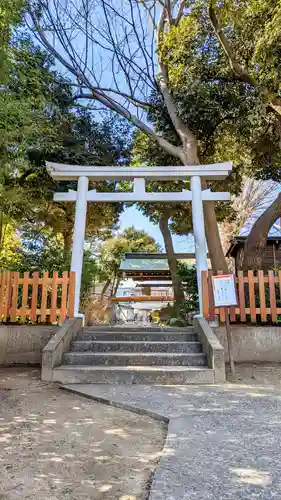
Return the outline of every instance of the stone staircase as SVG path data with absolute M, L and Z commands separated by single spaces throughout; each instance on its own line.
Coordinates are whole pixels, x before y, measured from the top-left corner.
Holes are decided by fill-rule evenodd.
M 214 383 L 214 370 L 208 368 L 206 356 L 202 351 L 202 346 L 193 327 L 179 328 L 162 328 L 156 327 L 138 328 L 123 326 L 125 327 L 104 327 L 84 328 L 80 331 L 69 352 L 64 352 L 62 359 L 62 364 L 53 370 L 53 381 L 64 383 L 128 384 L 189 384 Z

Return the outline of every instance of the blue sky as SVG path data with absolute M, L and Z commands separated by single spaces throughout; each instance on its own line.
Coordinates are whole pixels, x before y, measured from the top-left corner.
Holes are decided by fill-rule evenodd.
M 130 207 L 125 210 L 122 214 L 120 218 L 120 229 L 123 230 L 129 226 L 133 226 L 139 230 L 144 230 L 158 242 L 164 249 L 164 245 L 162 235 L 157 224 L 156 226 L 135 207 Z M 174 246 L 175 251 L 179 253 L 188 252 L 193 251 L 192 244 L 191 246 L 187 236 L 172 235 Z

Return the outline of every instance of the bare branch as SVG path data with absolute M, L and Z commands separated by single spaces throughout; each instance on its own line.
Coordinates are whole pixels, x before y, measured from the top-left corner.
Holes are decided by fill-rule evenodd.
M 46 49 L 72 76 L 73 80 L 70 84 L 80 89 L 73 99 L 87 99 L 98 103 L 106 108 L 116 112 L 128 120 L 147 135 L 169 154 L 179 159 L 184 164 L 198 162 L 197 156 L 190 159 L 186 153 L 191 143 L 197 148 L 195 138 L 179 117 L 169 87 L 168 68 L 159 60 L 160 77 L 156 79 L 155 62 L 157 50 L 157 43 L 155 29 L 160 5 L 163 11 L 159 24 L 158 41 L 170 16 L 172 26 L 173 11 L 179 0 L 141 0 L 128 0 L 116 8 L 115 0 L 51 0 L 46 3 L 44 0 L 29 0 L 29 15 L 31 19 L 34 33 Z M 148 111 L 150 106 L 148 96 L 159 82 L 171 118 L 184 147 L 176 147 L 154 131 L 147 123 L 147 117 L 140 119 L 140 114 Z M 153 27 L 151 28 L 139 6 L 144 5 L 146 13 L 152 21 Z M 40 17 L 37 17 L 37 2 L 41 8 Z M 178 14 L 182 7 L 180 2 Z
M 107 93 L 107 92 L 116 94 L 127 99 L 138 106 L 144 109 L 149 109 L 152 105 L 147 102 L 139 100 L 133 96 L 128 95 L 130 94 L 123 93 L 123 92 L 108 88 L 98 88 L 94 89 L 96 90 L 103 93 Z M 86 94 L 82 92 L 82 93 L 77 94 L 74 96 L 75 100 L 80 99 L 91 99 L 93 98 L 93 94 Z
M 150 7 L 149 8 L 145 1 L 141 0 L 139 0 L 139 2 L 137 0 L 137 3 L 140 3 L 142 4 L 147 13 L 150 20 L 152 26 L 156 33 L 157 29 L 157 24 L 155 18 L 155 11 L 154 6 L 155 8 L 155 3 Z M 154 14 L 152 14 L 152 9 L 154 12 Z
M 185 4 L 186 4 L 186 0 L 181 0 L 179 6 L 177 15 L 174 21 L 174 23 L 177 27 L 183 16 Z

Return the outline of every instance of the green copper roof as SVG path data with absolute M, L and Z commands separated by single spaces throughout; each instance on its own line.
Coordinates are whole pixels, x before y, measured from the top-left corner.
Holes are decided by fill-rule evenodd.
M 170 272 L 167 258 L 166 254 L 140 253 L 126 253 L 125 257 L 120 266 L 120 271 L 126 272 L 130 272 L 131 275 L 133 271 L 141 273 L 153 272 L 157 273 L 162 272 L 166 273 L 166 274 Z M 194 263 L 194 254 L 175 254 L 178 260 L 192 266 Z
M 141 258 L 143 259 L 137 258 L 127 258 L 122 261 L 120 266 L 120 270 L 127 271 L 131 270 L 132 271 L 169 271 L 168 261 L 165 259 L 151 259 Z

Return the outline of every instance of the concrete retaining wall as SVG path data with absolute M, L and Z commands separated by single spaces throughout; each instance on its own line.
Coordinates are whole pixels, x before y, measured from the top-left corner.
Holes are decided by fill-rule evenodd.
M 50 339 L 56 332 L 59 327 L 52 325 L 13 325 L 9 326 L 0 325 L 0 365 L 23 364 L 41 364 L 42 358 L 42 351 L 43 349 Z
M 75 318 L 71 318 L 66 320 L 62 326 L 57 330 L 55 334 L 44 348 L 43 351 L 42 362 L 41 379 L 44 381 L 53 381 L 53 369 L 61 365 L 64 352 L 68 351 L 72 342 L 76 339 L 79 332 L 83 325 L 83 320 L 80 316 Z
M 239 363 L 240 362 L 281 362 L 281 327 L 269 326 L 241 325 L 231 325 L 234 361 Z M 225 358 L 227 363 L 229 361 L 225 327 L 221 326 L 218 328 L 214 329 L 218 339 L 225 349 Z
M 203 348 L 203 352 L 207 355 L 208 366 L 214 371 L 214 382 L 219 383 L 225 382 L 226 377 L 225 368 L 225 356 L 224 349 L 205 318 L 194 318 L 194 324 L 195 330 L 201 343 Z

